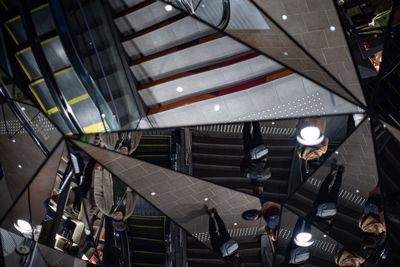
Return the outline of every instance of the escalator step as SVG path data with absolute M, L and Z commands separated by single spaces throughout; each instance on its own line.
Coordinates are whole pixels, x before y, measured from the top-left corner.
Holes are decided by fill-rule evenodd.
M 132 262 L 139 262 L 151 264 L 164 264 L 165 262 L 165 254 L 159 253 L 151 254 L 151 251 L 149 254 L 137 253 L 138 252 L 134 250 L 132 253 L 133 254 L 131 258 L 132 260 Z

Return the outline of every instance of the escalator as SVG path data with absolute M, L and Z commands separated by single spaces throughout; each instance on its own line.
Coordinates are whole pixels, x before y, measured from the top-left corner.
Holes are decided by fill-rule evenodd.
M 159 267 L 166 266 L 167 253 L 166 252 L 166 226 L 167 221 L 165 216 L 151 216 L 133 215 L 128 220 L 128 231 L 130 247 L 131 266 L 142 266 Z
M 59 12 L 59 6 L 51 2 L 37 5 L 28 12 L 21 6 L 18 14 L 14 6 L 9 8 L 17 15 L 4 22 L 4 27 L 13 41 L 14 47 L 9 48 L 10 51 L 15 51 L 14 58 L 27 79 L 29 88 L 41 108 L 52 120 L 56 122 L 65 133 L 85 133 L 102 132 L 112 130 L 118 130 L 119 126 L 113 111 L 109 107 L 110 103 L 106 101 L 94 82 L 86 73 L 75 70 L 83 70 L 76 58 L 70 60 L 72 56 L 67 50 L 65 39 L 69 37 L 59 35 L 60 30 L 55 26 L 61 22 L 56 20 L 64 19 L 57 13 L 57 17 L 53 17 L 53 12 Z M 44 58 L 38 53 L 38 49 L 43 51 Z M 50 73 L 46 72 L 46 63 L 49 67 Z M 29 28 L 37 32 L 28 32 Z M 65 34 L 65 29 L 62 29 L 61 33 Z M 59 103 L 65 100 L 64 105 Z M 30 21 L 34 24 L 29 26 Z
M 143 135 L 137 148 L 132 155 L 134 157 L 139 159 L 156 165 L 162 167 L 170 169 L 171 165 L 171 136 L 167 135 Z

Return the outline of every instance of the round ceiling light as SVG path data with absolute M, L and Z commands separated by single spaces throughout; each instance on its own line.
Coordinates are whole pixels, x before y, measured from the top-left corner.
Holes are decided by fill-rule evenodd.
M 14 226 L 18 231 L 24 234 L 31 233 L 32 229 L 32 228 L 29 222 L 26 221 L 21 219 L 18 219 Z
M 168 12 L 172 11 L 173 8 L 171 4 L 170 6 L 169 4 L 165 6 L 165 10 Z
M 307 146 L 311 146 L 319 144 L 323 141 L 324 137 L 319 128 L 314 126 L 307 126 L 300 130 L 300 133 L 297 137 L 298 142 L 302 144 Z
M 315 242 L 311 240 L 312 238 L 312 237 L 311 233 L 305 232 L 299 232 L 301 233 L 297 234 L 294 240 L 295 244 L 302 247 L 308 247 L 312 245 Z

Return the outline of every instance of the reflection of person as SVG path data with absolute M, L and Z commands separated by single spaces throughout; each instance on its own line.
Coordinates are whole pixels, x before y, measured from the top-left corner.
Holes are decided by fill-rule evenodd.
M 359 219 L 359 226 L 362 231 L 366 233 L 376 234 L 380 234 L 386 232 L 386 227 L 384 217 L 383 209 L 382 205 L 380 187 L 376 187 L 369 193 L 369 197 L 365 205 L 363 211 Z
M 324 180 L 321 185 L 317 196 L 314 201 L 313 205 L 312 218 L 313 222 L 319 226 L 321 230 L 329 231 L 332 225 L 332 218 L 336 215 L 337 209 L 337 204 L 341 186 L 342 182 L 342 177 L 344 170 L 344 166 L 334 163 L 331 165 L 331 169 L 328 175 Z
M 340 266 L 344 266 L 357 267 L 362 266 L 362 265 L 365 261 L 366 260 L 362 257 L 358 255 L 352 253 L 343 248 L 341 248 L 339 247 L 336 252 L 335 259 L 335 263 Z
M 238 248 L 238 243 L 232 239 L 226 228 L 225 224 L 217 212 L 216 208 L 209 209 L 206 205 L 204 208 L 209 216 L 209 227 L 210 241 L 213 249 L 217 254 L 222 256 L 226 260 L 235 264 L 240 265 L 240 258 Z M 218 227 L 218 233 L 217 230 L 216 223 Z
M 266 180 L 272 176 L 267 161 L 268 148 L 264 145 L 261 133 L 261 128 L 259 122 L 245 122 L 243 129 L 243 139 L 244 157 L 241 162 L 241 172 L 243 176 L 249 179 L 254 183 L 258 183 Z M 251 133 L 251 124 L 253 126 L 253 130 Z

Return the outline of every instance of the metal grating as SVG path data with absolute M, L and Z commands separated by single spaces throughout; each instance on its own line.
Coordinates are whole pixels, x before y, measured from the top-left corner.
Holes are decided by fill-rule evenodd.
M 235 133 L 240 134 L 241 134 L 243 130 L 243 124 L 217 124 L 215 125 L 208 125 L 196 126 L 196 130 L 211 132 Z M 297 128 L 289 127 L 268 127 L 262 126 L 261 129 L 261 133 L 264 135 L 274 135 L 287 136 L 291 136 L 295 135 L 296 129 Z
M 228 229 L 228 231 L 232 238 L 235 237 L 254 236 L 257 234 L 259 228 L 257 227 L 249 227 L 245 228 L 242 228 Z M 209 239 L 209 235 L 208 230 L 207 232 L 203 232 L 195 233 L 192 234 L 194 237 L 202 242 L 207 242 Z

